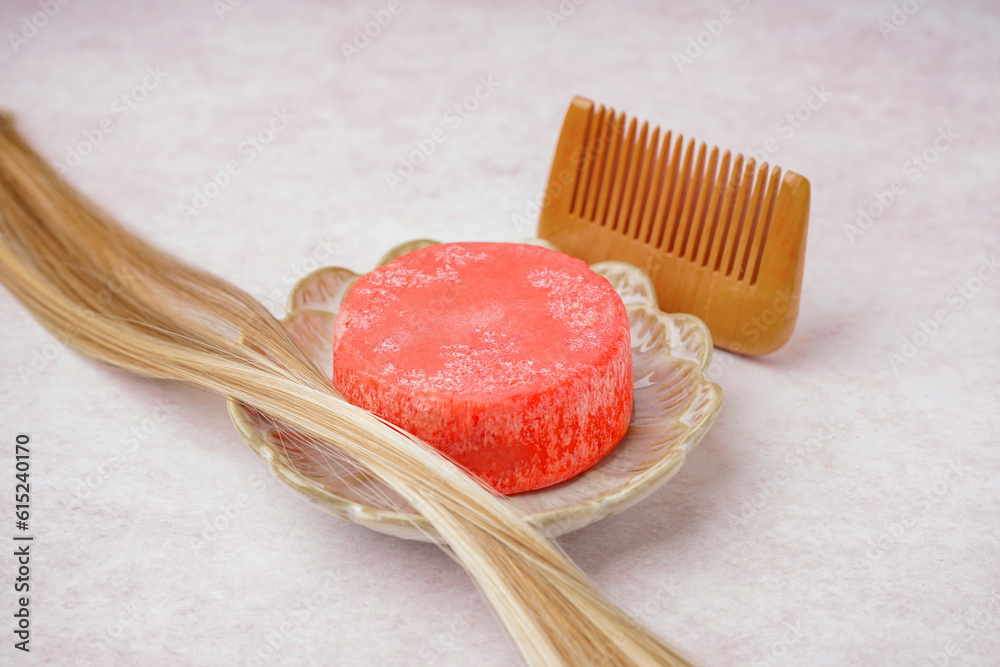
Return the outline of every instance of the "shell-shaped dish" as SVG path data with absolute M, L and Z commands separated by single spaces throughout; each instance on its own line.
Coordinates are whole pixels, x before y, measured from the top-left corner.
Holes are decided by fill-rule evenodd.
M 624 510 L 643 499 L 678 472 L 690 450 L 698 443 L 716 418 L 722 401 L 721 388 L 703 377 L 713 351 L 710 332 L 702 321 L 691 315 L 661 313 L 651 280 L 638 268 L 622 262 L 600 262 L 590 268 L 607 278 L 625 302 L 630 320 L 635 404 L 629 428 L 621 442 L 590 470 L 557 485 L 507 497 L 513 509 L 549 537 L 567 533 Z M 393 491 L 349 460 L 331 460 L 328 454 L 321 455 L 310 438 L 278 424 L 231 398 L 228 411 L 239 433 L 257 453 L 267 460 L 276 476 L 309 501 L 329 513 L 386 534 L 423 541 L 440 540 L 430 524 Z M 345 268 L 329 267 L 306 276 L 292 291 L 284 326 L 311 359 L 331 378 L 333 330 L 339 305 L 359 275 Z M 429 240 L 417 240 L 395 247 L 380 260 L 379 267 L 412 250 L 437 243 Z M 543 240 L 533 239 L 526 242 L 558 249 Z

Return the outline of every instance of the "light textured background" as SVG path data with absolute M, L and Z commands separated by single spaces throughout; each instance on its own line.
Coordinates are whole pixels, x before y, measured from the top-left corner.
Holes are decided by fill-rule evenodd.
M 559 541 L 613 600 L 706 665 L 997 664 L 1000 659 L 1000 390 L 1000 276 L 977 283 L 976 271 L 999 252 L 1000 12 L 995 2 L 908 2 L 889 33 L 893 2 L 588 2 L 550 27 L 558 2 L 410 3 L 349 63 L 341 48 L 383 3 L 245 1 L 221 16 L 210 0 L 162 2 L 70 0 L 34 34 L 23 24 L 46 3 L 5 0 L 0 6 L 0 104 L 18 113 L 22 128 L 48 159 L 65 162 L 68 148 L 99 137 L 68 179 L 144 236 L 279 307 L 293 281 L 320 262 L 365 270 L 390 246 L 410 238 L 513 241 L 531 233 L 513 222 L 542 191 L 565 107 L 577 93 L 729 149 L 754 150 L 773 137 L 780 146 L 771 159 L 812 179 L 813 197 L 800 328 L 784 350 L 759 360 L 718 353 L 711 374 L 726 392 L 719 420 L 673 481 L 639 506 Z M 135 379 L 60 349 L 6 292 L 0 291 L 3 331 L 0 349 L 0 538 L 13 534 L 13 435 L 24 430 L 33 436 L 31 656 L 12 650 L 12 556 L 0 554 L 0 663 L 73 665 L 509 665 L 520 660 L 466 576 L 437 548 L 391 539 L 329 517 L 301 502 L 272 478 L 234 432 L 220 399 L 183 386 Z M 448 139 L 409 177 L 390 190 L 383 175 L 440 125 Z M 726 8 L 736 19 L 681 71 L 673 57 Z M 231 159 L 242 169 L 203 211 L 185 217 L 181 209 Z M 491 74 L 500 86 L 456 129 L 441 116 Z M 277 108 L 295 117 L 252 161 L 240 143 L 266 126 Z M 831 95 L 790 137 L 778 122 L 808 101 L 814 86 Z M 141 84 L 148 67 L 166 75 L 124 119 L 115 100 Z M 849 227 L 895 180 L 906 189 L 864 230 Z M 905 166 L 948 128 L 958 137 L 925 171 Z M 920 328 L 941 309 L 945 320 L 929 337 Z M 106 117 L 114 132 L 93 134 Z

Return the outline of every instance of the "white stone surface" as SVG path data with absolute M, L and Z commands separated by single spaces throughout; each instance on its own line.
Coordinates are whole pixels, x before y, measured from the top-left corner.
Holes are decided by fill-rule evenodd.
M 898 29 L 883 35 L 877 22 L 893 17 L 892 2 L 587 2 L 550 28 L 558 2 L 406 3 L 382 32 L 347 63 L 340 47 L 386 3 L 240 2 L 220 17 L 210 0 L 163 3 L 5 0 L 0 6 L 0 100 L 46 157 L 60 162 L 107 118 L 113 127 L 68 175 L 75 185 L 154 242 L 278 305 L 293 282 L 317 261 L 367 270 L 385 250 L 408 238 L 514 241 L 532 233 L 511 221 L 541 193 L 566 104 L 577 93 L 735 151 L 778 146 L 771 160 L 810 177 L 814 191 L 800 327 L 784 350 L 753 360 L 718 352 L 713 373 L 727 395 L 718 421 L 673 482 L 635 508 L 560 540 L 565 549 L 613 600 L 706 665 L 996 664 L 1000 653 L 1000 344 L 1000 276 L 980 268 L 1000 251 L 1000 86 L 1000 13 L 995 3 L 906 2 Z M 181 385 L 137 379 L 60 349 L 5 290 L 0 292 L 4 331 L 0 348 L 0 539 L 13 536 L 13 434 L 32 434 L 32 635 L 30 656 L 13 650 L 12 548 L 0 555 L 0 664 L 111 665 L 509 665 L 520 658 L 460 568 L 433 546 L 399 541 L 332 519 L 298 500 L 270 476 L 235 433 L 220 399 Z M 447 136 L 432 155 L 391 191 L 383 175 L 440 126 Z M 186 219 L 181 210 L 231 160 L 240 170 L 204 210 Z M 681 71 L 674 59 L 725 9 L 733 20 Z M 904 191 L 858 235 L 849 226 L 896 180 Z M 494 90 L 459 126 L 442 116 L 484 81 Z M 798 129 L 781 122 L 818 90 L 830 95 Z M 241 143 L 271 123 L 282 129 L 261 152 Z M 916 336 L 919 349 L 895 368 L 890 357 Z M 940 130 L 957 134 L 947 151 L 931 155 Z M 906 162 L 925 151 L 936 160 L 923 171 Z M 134 110 L 118 100 L 146 82 Z M 920 328 L 940 311 L 945 321 L 926 337 Z M 45 23 L 33 35 L 23 21 Z

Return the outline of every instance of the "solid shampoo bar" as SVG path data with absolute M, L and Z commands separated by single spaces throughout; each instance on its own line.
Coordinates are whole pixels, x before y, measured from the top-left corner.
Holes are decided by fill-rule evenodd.
M 632 408 L 632 374 L 629 323 L 624 304 L 609 282 L 578 259 L 540 246 L 498 243 L 454 243 L 429 246 L 409 253 L 358 279 L 339 308 L 334 335 L 334 383 L 348 400 L 417 435 L 498 491 L 507 494 L 542 488 L 565 480 L 591 467 L 614 447 L 627 430 Z

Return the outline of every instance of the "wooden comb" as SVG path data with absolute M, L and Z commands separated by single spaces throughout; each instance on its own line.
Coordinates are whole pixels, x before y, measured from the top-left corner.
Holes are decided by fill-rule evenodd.
M 683 138 L 642 123 L 638 131 L 635 117 L 626 124 L 626 115 L 577 96 L 569 107 L 557 146 L 539 222 L 538 235 L 589 264 L 606 260 L 621 260 L 643 268 L 653 281 L 662 311 L 693 313 L 707 324 L 718 346 L 744 354 L 764 354 L 780 348 L 792 334 L 798 314 L 810 200 L 810 181 L 799 175 L 764 163 L 757 168 L 754 159 L 718 150 Z

